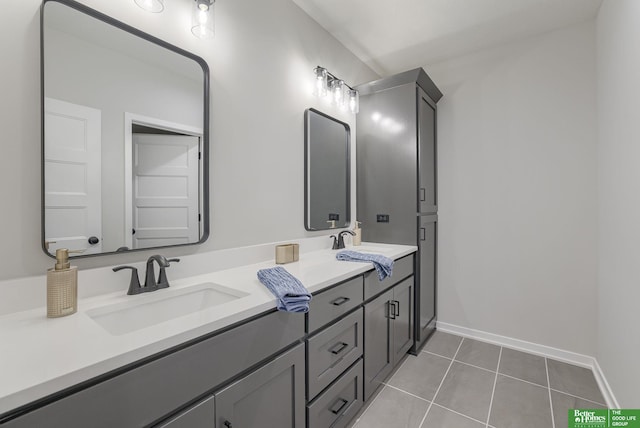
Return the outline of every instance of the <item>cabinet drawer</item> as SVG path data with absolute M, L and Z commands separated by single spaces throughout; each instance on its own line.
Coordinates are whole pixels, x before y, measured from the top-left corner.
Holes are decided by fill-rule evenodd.
M 308 332 L 312 332 L 361 304 L 363 300 L 363 277 L 359 276 L 330 289 L 313 296 L 313 298 L 310 303 L 310 308 L 307 314 L 308 324 Z
M 360 360 L 350 369 L 334 384 L 307 407 L 308 421 L 308 428 L 342 428 L 346 426 L 357 413 L 363 405 L 362 378 L 363 369 L 362 360 Z
M 311 399 L 324 389 L 361 356 L 363 351 L 363 310 L 360 309 L 333 325 L 327 328 L 307 341 L 308 361 L 308 398 Z
M 403 279 L 413 274 L 414 270 L 414 255 L 412 254 L 395 261 L 394 263 L 392 276 L 388 277 L 381 281 L 378 278 L 377 272 L 375 270 L 364 273 L 364 299 L 366 300 L 378 294 Z

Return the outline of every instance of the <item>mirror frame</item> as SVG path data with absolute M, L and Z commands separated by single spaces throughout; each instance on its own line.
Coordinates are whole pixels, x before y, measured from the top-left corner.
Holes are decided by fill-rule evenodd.
M 46 247 L 45 238 L 45 128 L 44 120 L 45 116 L 45 101 L 44 30 L 44 8 L 47 3 L 59 3 L 112 26 L 192 60 L 201 66 L 203 73 L 203 104 L 202 167 L 202 217 L 201 221 L 202 229 L 202 235 L 197 242 L 136 249 L 130 249 L 126 251 L 112 251 L 95 254 L 80 254 L 69 257 L 74 259 L 116 254 L 124 254 L 143 251 L 202 244 L 208 239 L 210 231 L 209 182 L 210 126 L 210 77 L 208 64 L 204 59 L 187 51 L 140 30 L 73 0 L 43 0 L 40 10 L 40 57 L 41 121 L 41 243 L 42 249 L 50 258 L 55 258 L 55 254 L 51 254 Z
M 336 230 L 345 228 L 350 226 L 351 220 L 351 130 L 350 125 L 316 109 L 312 108 L 307 108 L 304 113 L 304 202 L 304 226 L 307 231 L 315 231 Z M 335 122 L 345 127 L 347 147 L 346 164 L 346 175 L 347 179 L 346 194 L 347 205 L 345 214 L 348 220 L 346 225 L 340 225 L 334 228 L 311 228 L 309 221 L 309 211 L 310 207 L 309 192 L 309 165 L 310 127 L 310 113 L 315 113 L 327 119 Z

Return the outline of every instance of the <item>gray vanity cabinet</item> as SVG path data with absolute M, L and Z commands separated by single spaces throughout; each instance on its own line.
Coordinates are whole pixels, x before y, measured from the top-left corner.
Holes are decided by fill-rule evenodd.
M 396 365 L 413 345 L 413 301 L 414 277 L 411 276 L 369 302 L 365 304 L 364 337 L 364 396 L 367 401 L 376 389 L 385 379 Z
M 214 402 L 214 397 L 211 396 L 202 401 L 164 423 L 160 424 L 157 428 L 213 428 L 215 411 Z
M 305 428 L 305 401 L 304 397 L 305 375 L 305 356 L 304 345 L 301 344 L 215 394 L 216 428 L 262 428 L 267 427 L 290 428 Z

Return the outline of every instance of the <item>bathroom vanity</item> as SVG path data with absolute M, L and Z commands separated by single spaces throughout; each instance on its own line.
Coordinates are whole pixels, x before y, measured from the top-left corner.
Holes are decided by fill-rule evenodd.
M 78 314 L 64 319 L 48 320 L 37 310 L 0 317 L 0 334 L 12 333 L 31 345 L 3 358 L 0 427 L 103 427 L 126 426 L 190 427 L 345 427 L 412 345 L 414 246 L 375 244 L 361 247 L 363 251 L 378 252 L 396 260 L 392 277 L 380 281 L 369 263 L 338 262 L 332 249 L 304 253 L 299 261 L 286 266 L 314 294 L 307 314 L 276 312 L 274 297 L 258 282 L 255 273 L 273 262 L 264 262 L 177 281 L 171 288 L 132 297 L 119 293 L 80 301 Z M 156 304 L 160 296 L 180 296 L 203 289 L 202 284 L 216 284 L 236 294 L 236 298 L 200 311 L 139 328 L 115 330 L 96 315 Z

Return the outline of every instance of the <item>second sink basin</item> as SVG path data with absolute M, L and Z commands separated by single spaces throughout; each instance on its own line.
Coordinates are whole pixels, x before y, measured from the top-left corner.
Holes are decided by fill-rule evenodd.
M 194 313 L 248 296 L 250 294 L 213 283 L 203 283 L 197 285 L 175 290 L 162 290 L 144 295 L 131 297 L 132 301 L 115 304 L 93 309 L 86 312 L 89 317 L 110 333 L 117 336 L 125 334 L 166 321 Z M 134 301 L 142 297 L 145 301 Z

